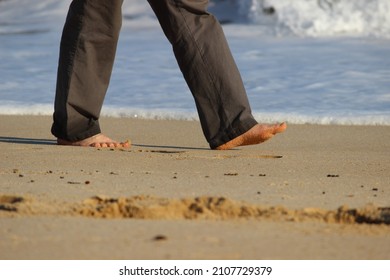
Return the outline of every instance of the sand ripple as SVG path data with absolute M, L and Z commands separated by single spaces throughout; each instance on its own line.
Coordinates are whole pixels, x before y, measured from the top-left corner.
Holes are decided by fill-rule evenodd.
M 222 197 L 211 197 L 207 196 L 201 197 L 177 199 L 146 196 L 139 196 L 115 198 L 100 196 L 89 198 L 80 203 L 64 203 L 54 202 L 49 203 L 19 196 L 0 195 L 0 216 L 33 215 L 55 215 L 78 216 L 101 218 L 155 219 L 176 220 L 182 219 L 191 220 L 223 220 L 250 219 L 297 222 L 314 221 L 342 224 L 381 224 L 390 225 L 390 207 L 378 207 L 370 205 L 357 209 L 342 206 L 335 210 L 328 210 L 317 208 L 291 209 L 280 206 L 261 206 Z

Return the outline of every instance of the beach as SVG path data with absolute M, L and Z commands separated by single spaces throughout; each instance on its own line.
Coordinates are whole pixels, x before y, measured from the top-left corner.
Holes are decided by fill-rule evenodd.
M 211 151 L 204 138 L 198 121 L 162 120 L 149 120 L 133 118 L 102 118 L 101 123 L 104 132 L 116 140 L 132 140 L 131 149 L 104 149 L 58 146 L 50 132 L 51 116 L 0 115 L 0 259 L 389 259 L 390 233 L 390 126 L 290 125 L 286 132 L 261 145 L 237 148 L 229 151 Z
M 24 0 L 0 1 L 0 177 L 0 257 L 5 275 L 20 276 L 23 271 L 29 278 L 38 271 L 41 278 L 78 273 L 78 278 L 83 278 L 72 262 L 66 262 L 68 268 L 37 262 L 18 262 L 24 260 L 231 260 L 237 265 L 250 263 L 235 260 L 390 260 L 390 58 L 390 4 L 388 0 L 287 1 L 239 0 L 211 0 L 208 10 L 220 21 L 242 77 L 254 118 L 260 122 L 271 123 L 286 121 L 289 129 L 263 144 L 224 151 L 211 151 L 203 136 L 195 104 L 176 62 L 172 49 L 147 1 L 141 0 L 124 1 L 122 28 L 112 75 L 100 117 L 102 132 L 119 141 L 131 141 L 133 147 L 116 149 L 59 146 L 50 132 L 55 94 L 60 40 L 70 1 L 53 0 Z M 342 268 L 349 278 L 355 273 L 364 278 L 366 273 L 379 273 L 372 265 L 380 262 L 342 262 Z M 322 277 L 340 275 L 333 263 L 326 263 L 319 269 L 311 263 L 300 262 Z M 104 267 L 91 262 L 92 271 L 105 278 Z M 304 268 L 294 267 L 283 272 L 302 275 Z M 275 277 L 281 276 L 282 269 L 275 268 Z M 14 264 L 3 260 L 18 260 Z M 346 263 L 356 267 L 350 270 Z

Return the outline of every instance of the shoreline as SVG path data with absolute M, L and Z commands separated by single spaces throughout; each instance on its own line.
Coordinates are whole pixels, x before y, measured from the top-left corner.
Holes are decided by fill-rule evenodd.
M 0 164 L 0 259 L 390 259 L 386 244 L 390 244 L 390 229 L 387 212 L 382 213 L 382 224 L 358 223 L 329 223 L 316 220 L 301 220 L 295 213 L 286 221 L 272 216 L 268 219 L 256 218 L 233 219 L 227 214 L 237 207 L 261 206 L 267 209 L 305 210 L 317 214 L 322 211 L 335 211 L 343 206 L 349 209 L 362 209 L 370 205 L 376 209 L 390 207 L 389 171 L 390 167 L 390 126 L 289 125 L 287 131 L 260 145 L 244 147 L 228 151 L 210 151 L 197 121 L 147 120 L 124 118 L 101 118 L 102 131 L 113 139 L 122 140 L 131 139 L 133 148 L 118 150 L 57 146 L 50 132 L 51 116 L 0 116 L 0 141 L 2 160 Z M 106 218 L 64 213 L 90 201 L 93 197 L 107 200 L 139 198 L 128 207 L 136 207 L 141 215 L 136 218 L 108 215 L 122 206 L 100 205 L 98 209 L 107 208 Z M 173 216 L 189 206 L 177 202 L 183 199 L 191 202 L 200 197 L 210 200 L 223 198 L 232 203 L 228 208 L 212 208 L 227 219 L 204 217 L 193 219 L 178 219 Z M 203 214 L 211 210 L 202 204 L 199 209 Z M 154 239 L 158 234 L 165 237 L 160 242 Z M 162 209 L 160 205 L 171 205 L 169 209 Z M 157 218 L 146 214 L 160 213 Z

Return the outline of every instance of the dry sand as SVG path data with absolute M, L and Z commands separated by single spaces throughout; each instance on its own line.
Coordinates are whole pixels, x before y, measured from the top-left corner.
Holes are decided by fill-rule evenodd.
M 290 125 L 286 132 L 263 144 L 229 151 L 210 151 L 204 139 L 198 122 L 103 118 L 101 123 L 105 133 L 118 140 L 132 139 L 133 148 L 116 150 L 57 146 L 49 131 L 52 118 L 31 116 L 0 116 L 0 259 L 390 259 L 390 127 L 370 126 L 338 126 Z

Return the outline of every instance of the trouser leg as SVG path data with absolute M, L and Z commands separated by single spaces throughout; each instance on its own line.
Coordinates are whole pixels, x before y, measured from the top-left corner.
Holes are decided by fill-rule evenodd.
M 107 90 L 112 70 L 122 18 L 121 13 L 122 0 L 73 0 L 69 9 L 61 40 L 55 103 L 54 122 L 52 128 L 52 133 L 59 138 L 71 141 L 78 141 L 100 133 L 100 129 L 98 121 L 105 94 Z
M 244 133 L 257 124 L 251 113 L 250 107 L 241 77 L 230 51 L 222 29 L 215 17 L 207 12 L 208 0 L 148 0 L 160 22 L 165 34 L 172 45 L 175 56 L 186 81 L 194 97 L 204 134 L 212 149 Z

